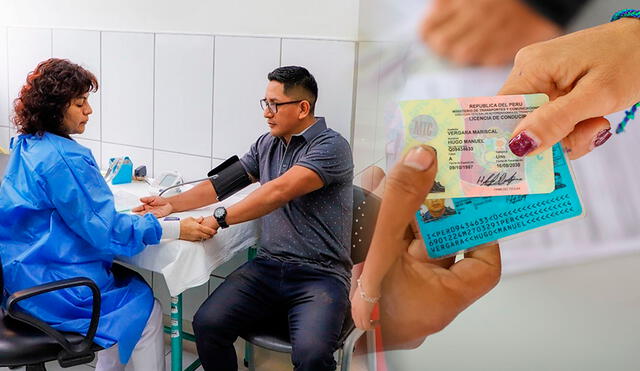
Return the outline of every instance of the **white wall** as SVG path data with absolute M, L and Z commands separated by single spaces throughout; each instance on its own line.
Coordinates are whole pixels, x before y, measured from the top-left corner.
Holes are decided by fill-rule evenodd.
M 72 28 L 76 29 L 191 33 L 276 36 L 347 40 L 355 41 L 357 37 L 359 0 L 336 0 L 314 1 L 285 0 L 267 1 L 253 0 L 231 1 L 216 0 L 212 1 L 190 0 L 177 1 L 165 0 L 137 0 L 133 1 L 121 0 L 104 1 L 44 0 L 0 0 L 0 25 L 57 28 Z
M 317 78 L 320 92 L 316 114 L 327 118 L 328 126 L 342 133 L 347 139 L 351 139 L 354 71 L 356 44 L 351 41 L 279 38 L 258 36 L 232 36 L 106 31 L 20 27 L 0 28 L 0 41 L 6 41 L 6 47 L 0 46 L 0 76 L 8 76 L 4 81 L 0 80 L 0 118 L 0 145 L 7 146 L 8 138 L 16 132 L 8 124 L 7 113 L 11 114 L 10 104 L 15 98 L 28 73 L 41 61 L 52 56 L 68 58 L 94 72 L 99 79 L 100 90 L 89 98 L 94 110 L 84 134 L 78 137 L 79 142 L 92 150 L 95 158 L 105 167 L 111 157 L 128 155 L 135 166 L 146 164 L 151 176 L 165 170 L 179 170 L 186 179 L 201 178 L 212 167 L 233 154 L 243 155 L 259 135 L 268 130 L 258 100 L 264 96 L 268 72 L 285 63 L 307 66 Z M 198 300 L 192 299 L 187 302 L 197 307 Z M 185 313 L 192 313 L 195 308 L 188 308 Z M 154 285 L 162 280 L 153 279 Z
M 135 32 L 97 31 L 20 27 L 0 28 L 0 41 L 5 40 L 7 46 L 0 49 L 0 75 L 8 78 L 0 82 L 0 127 L 11 128 L 6 117 L 29 71 L 33 70 L 37 63 L 52 56 L 68 58 L 94 72 L 100 81 L 100 90 L 89 98 L 94 112 L 81 139 L 83 144 L 91 148 L 103 167 L 112 156 L 129 155 L 136 166 L 146 164 L 151 174 L 176 168 L 188 177 L 200 177 L 217 161 L 225 159 L 234 154 L 242 155 L 257 137 L 268 130 L 258 102 L 264 95 L 267 73 L 280 65 L 295 64 L 306 66 L 317 77 L 320 93 L 316 114 L 327 118 L 328 125 L 351 139 L 355 56 L 356 44 L 351 41 L 277 38 L 258 36 L 249 37 Z
M 99 80 L 100 89 L 88 99 L 94 108 L 85 133 L 75 138 L 90 149 L 103 168 L 111 157 L 129 155 L 135 166 L 146 164 L 151 176 L 165 170 L 179 170 L 186 179 L 201 178 L 212 167 L 234 154 L 243 155 L 257 137 L 268 130 L 259 105 L 267 83 L 266 74 L 279 66 L 290 64 L 306 66 L 317 79 L 320 93 L 315 115 L 326 117 L 328 126 L 338 131 L 349 140 L 352 135 L 352 114 L 356 57 L 357 1 L 300 2 L 296 1 L 257 2 L 200 2 L 138 1 L 132 2 L 0 1 L 0 142 L 5 149 L 15 130 L 9 123 L 13 103 L 28 73 L 41 61 L 51 57 L 68 58 L 93 72 Z M 185 296 L 185 318 L 189 319 L 209 291 L 206 284 Z M 160 297 L 168 295 L 160 275 L 144 274 Z

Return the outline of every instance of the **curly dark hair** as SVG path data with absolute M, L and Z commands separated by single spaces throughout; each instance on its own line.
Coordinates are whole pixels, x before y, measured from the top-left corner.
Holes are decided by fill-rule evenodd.
M 80 97 L 86 93 L 97 91 L 98 87 L 97 79 L 92 73 L 78 65 L 64 59 L 51 58 L 38 64 L 35 70 L 28 74 L 26 81 L 14 103 L 15 114 L 13 120 L 20 134 L 37 134 L 42 135 L 45 131 L 68 137 L 62 125 L 64 114 L 72 99 Z

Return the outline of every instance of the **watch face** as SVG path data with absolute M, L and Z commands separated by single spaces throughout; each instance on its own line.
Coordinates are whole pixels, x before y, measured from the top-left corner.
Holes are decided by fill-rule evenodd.
M 214 210 L 214 215 L 216 218 L 220 218 L 224 216 L 225 214 L 225 209 L 221 208 L 218 208 Z

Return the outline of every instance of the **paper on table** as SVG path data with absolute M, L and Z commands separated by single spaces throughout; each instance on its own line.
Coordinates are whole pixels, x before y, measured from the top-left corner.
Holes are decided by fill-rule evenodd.
M 119 190 L 114 193 L 114 198 L 116 211 L 121 212 L 127 212 L 136 206 L 140 205 L 140 197 L 135 194 L 123 190 Z

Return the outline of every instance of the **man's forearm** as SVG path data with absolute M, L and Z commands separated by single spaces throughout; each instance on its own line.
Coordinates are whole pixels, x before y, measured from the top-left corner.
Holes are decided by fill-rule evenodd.
M 261 217 L 284 205 L 288 202 L 296 198 L 317 190 L 323 186 L 323 181 L 316 172 L 307 168 L 295 165 L 284 174 L 279 177 L 264 184 L 239 202 L 228 208 L 226 220 L 227 224 L 236 224 Z
M 215 190 L 210 181 L 207 180 L 198 184 L 190 190 L 166 199 L 171 203 L 174 212 L 179 212 L 193 209 L 205 206 L 217 202 L 217 195 Z
M 280 190 L 273 182 L 268 182 L 263 185 L 251 193 L 241 201 L 228 208 L 226 220 L 228 224 L 235 224 L 259 218 L 284 205 L 289 201 L 284 192 Z

